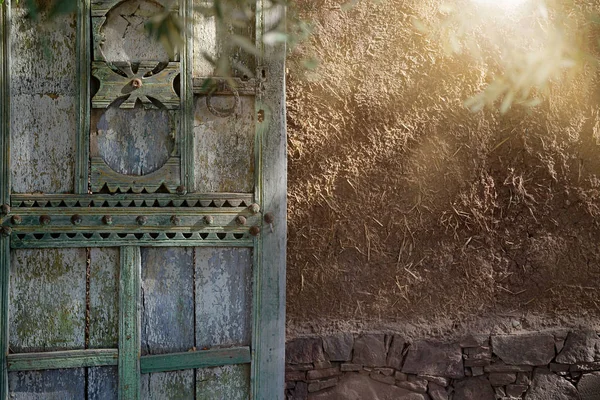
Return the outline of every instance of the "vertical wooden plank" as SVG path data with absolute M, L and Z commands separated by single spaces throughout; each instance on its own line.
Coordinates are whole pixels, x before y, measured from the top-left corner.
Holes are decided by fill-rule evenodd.
M 81 0 L 78 2 L 77 23 L 77 52 L 78 56 L 77 73 L 79 77 L 78 111 L 76 153 L 75 176 L 75 193 L 82 194 L 86 194 L 88 190 L 89 152 L 90 112 L 90 82 L 91 70 L 90 72 L 91 60 L 90 27 L 90 0 Z
M 142 248 L 142 355 L 162 354 L 187 351 L 194 347 L 194 310 L 193 283 L 194 277 L 193 248 Z M 176 399 L 193 398 L 193 371 L 174 371 L 176 372 L 146 374 L 142 376 L 142 399 Z
M 13 192 L 22 193 L 42 192 L 49 193 L 72 193 L 74 189 L 75 165 L 75 151 L 77 140 L 77 124 L 79 112 L 78 90 L 76 32 L 76 15 L 60 16 L 41 22 L 28 20 L 24 3 L 18 5 L 13 7 L 13 14 L 10 41 L 11 47 L 10 76 L 11 92 L 11 172 Z
M 147 374 L 143 374 L 141 380 L 141 398 L 145 400 L 194 400 L 194 370 L 187 370 L 185 371 L 178 371 L 157 373 Z M 198 399 L 204 399 L 204 397 L 198 397 Z
M 254 98 L 241 96 L 238 109 L 234 114 L 228 117 L 219 117 L 214 115 L 208 110 L 205 97 L 196 97 L 195 103 L 194 124 L 195 184 L 194 191 L 199 192 L 228 192 L 251 193 L 254 188 L 254 173 L 255 109 Z M 214 107 L 225 109 L 231 108 L 233 101 L 232 96 L 213 96 L 212 103 Z
M 196 344 L 198 348 L 239 345 L 249 345 L 251 337 L 252 273 L 252 254 L 250 249 L 244 248 L 204 248 L 196 248 Z
M 140 247 L 127 246 L 121 248 L 120 282 L 119 343 L 119 374 L 118 387 L 120 400 L 140 400 L 140 290 L 141 266 Z
M 90 302 L 89 306 L 90 312 L 89 317 L 89 348 L 116 348 L 118 345 L 118 338 L 119 334 L 118 329 L 119 313 L 118 309 L 119 295 L 119 248 L 94 248 L 90 250 L 90 259 L 89 296 Z
M 260 42 L 262 49 L 264 65 L 260 74 L 265 77 L 257 106 L 257 113 L 264 115 L 263 122 L 257 121 L 257 141 L 261 143 L 259 167 L 261 174 L 259 180 L 260 202 L 264 213 L 270 213 L 273 219 L 272 229 L 263 229 L 255 246 L 255 281 L 252 379 L 253 383 L 253 400 L 271 400 L 284 399 L 285 318 L 286 248 L 286 210 L 287 172 L 285 113 L 285 43 L 274 46 L 267 46 Z M 266 25 L 266 21 L 277 21 L 286 12 L 283 7 L 266 7 L 266 1 L 258 0 L 257 31 L 261 32 L 268 31 L 271 27 Z
M 11 257 L 10 280 L 10 304 L 9 308 L 10 350 L 17 353 L 78 349 L 83 349 L 85 344 L 86 280 L 86 254 L 85 249 L 71 248 L 73 249 L 32 249 L 14 250 Z
M 208 400 L 219 400 L 223 399 L 232 400 L 247 400 L 251 398 L 250 393 L 250 365 L 231 365 L 229 366 L 206 368 L 197 370 L 196 382 L 196 395 L 197 399 Z
M 11 400 L 79 400 L 85 398 L 85 377 L 83 368 L 75 369 L 64 369 L 40 371 L 22 371 L 9 373 L 9 395 Z
M 94 367 L 92 368 L 88 368 L 88 388 L 87 390 L 88 396 L 86 400 L 118 400 L 118 367 Z
M 190 29 L 184 29 L 183 33 L 184 43 L 181 60 L 181 90 L 180 94 L 181 100 L 181 131 L 180 142 L 181 164 L 181 182 L 185 187 L 187 191 L 192 191 L 195 181 L 193 145 L 193 112 L 194 108 L 193 103 L 193 90 L 192 75 L 193 71 L 192 67 L 193 61 L 193 34 L 190 36 Z M 193 15 L 193 0 L 182 0 L 180 8 L 182 19 L 186 25 L 191 23 Z
M 142 266 L 142 355 L 148 355 L 187 351 L 194 347 L 193 252 L 193 248 L 184 248 L 143 248 L 141 252 Z
M 8 381 L 7 356 L 9 349 L 9 326 L 8 322 L 9 308 L 9 290 L 10 268 L 10 243 L 9 238 L 0 236 L 0 400 L 7 400 L 8 392 Z

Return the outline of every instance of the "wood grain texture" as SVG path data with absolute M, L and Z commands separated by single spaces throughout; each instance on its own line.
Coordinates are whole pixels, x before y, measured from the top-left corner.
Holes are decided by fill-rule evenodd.
M 11 63 L 10 67 L 11 105 L 11 170 L 12 188 L 14 192 L 23 193 L 39 192 L 52 193 L 74 192 L 75 149 L 77 140 L 78 110 L 79 112 L 76 42 L 76 19 L 74 15 L 57 17 L 50 22 L 43 24 L 26 20 L 24 5 L 13 6 L 13 20 L 11 34 Z
M 194 130 L 195 182 L 194 192 L 231 192 L 246 193 L 254 191 L 254 145 L 255 137 L 254 98 L 241 96 L 239 107 L 235 114 L 224 118 L 215 116 L 208 110 L 205 98 L 195 96 Z M 212 101 L 215 107 L 226 109 L 231 107 L 233 103 L 231 96 L 213 96 Z
M 194 347 L 194 310 L 193 287 L 193 248 L 143 248 L 141 252 L 142 264 L 142 355 L 153 354 L 161 354 L 186 351 Z
M 34 353 L 9 354 L 8 359 L 8 365 L 9 371 L 41 370 L 75 368 L 93 366 L 117 365 L 118 351 L 115 349 L 96 349 L 94 350 L 76 350 Z
M 87 387 L 88 396 L 86 400 L 118 400 L 118 367 L 91 367 L 87 369 L 88 379 L 88 389 Z
M 9 310 L 9 293 L 10 259 L 10 247 L 9 238 L 5 237 L 0 237 L 0 399 L 4 400 L 8 394 L 8 380 L 7 357 L 9 349 L 9 320 L 8 316 Z
M 231 400 L 247 400 L 251 398 L 250 389 L 250 365 L 235 365 L 198 369 L 196 373 L 196 393 L 197 399 L 210 400 L 220 400 L 224 399 Z
M 47 400 L 80 400 L 85 398 L 85 377 L 83 368 L 72 369 L 41 371 L 29 371 L 13 372 L 9 373 L 9 395 L 11 400 L 36 400 L 40 399 Z
M 194 347 L 193 255 L 194 248 L 142 248 L 142 355 L 151 354 L 162 354 L 186 351 Z M 193 371 L 176 371 L 167 373 L 155 373 L 142 375 L 142 399 L 193 399 Z
M 238 346 L 249 345 L 251 337 L 252 295 L 252 253 L 250 249 L 218 248 L 196 248 L 196 346 L 201 349 L 222 346 Z
M 163 7 L 157 2 L 142 0 L 129 0 L 117 5 L 106 14 L 106 20 L 99 30 L 99 35 L 104 41 L 99 47 L 102 54 L 97 55 L 109 62 L 116 62 L 120 61 L 135 62 L 147 61 L 168 62 L 169 56 L 161 44 L 148 37 L 144 27 L 149 18 L 163 11 Z M 94 9 L 97 2 L 92 3 Z
M 25 249 L 12 251 L 10 278 L 10 351 L 19 353 L 79 349 L 84 347 L 84 339 L 86 299 L 86 249 Z
M 235 364 L 251 363 L 250 347 L 234 347 L 236 348 L 215 349 L 209 350 L 191 351 L 180 353 L 173 353 L 161 355 L 145 356 L 141 358 L 141 369 L 142 373 L 173 371 L 185 369 L 203 368 Z
M 115 248 L 92 248 L 90 251 L 89 306 L 89 347 L 93 349 L 100 348 L 116 348 L 118 345 L 119 297 L 119 268 L 120 262 L 119 249 Z
M 120 109 L 117 105 L 113 105 L 102 114 L 95 126 L 91 141 L 92 155 L 101 157 L 108 166 L 117 173 L 128 175 L 146 175 L 161 168 L 173 153 L 175 145 L 174 140 L 174 122 L 170 112 L 166 110 L 148 110 L 139 105 L 132 109 Z
M 90 17 L 90 0 L 82 0 L 78 2 L 77 17 L 77 52 L 78 56 L 77 63 L 77 71 L 79 90 L 78 96 L 79 104 L 79 112 L 77 124 L 77 138 L 75 152 L 76 156 L 75 165 L 75 175 L 74 192 L 80 194 L 87 194 L 88 190 L 89 160 L 90 107 L 90 85 L 91 77 L 90 70 L 91 62 Z
M 141 398 L 145 400 L 194 400 L 194 370 L 188 370 L 186 371 L 166 372 L 147 374 L 141 375 Z M 198 399 L 204 399 L 202 396 Z
M 255 356 L 253 363 L 253 400 L 284 400 L 285 332 L 286 246 L 287 227 L 286 223 L 287 201 L 287 160 L 285 116 L 285 59 L 280 55 L 285 54 L 285 44 L 275 46 L 264 46 L 263 53 L 265 78 L 256 111 L 264 111 L 264 121 L 257 124 L 257 139 L 261 142 L 260 151 L 260 175 L 257 194 L 264 213 L 271 213 L 274 219 L 271 229 L 263 229 L 255 248 L 256 267 L 255 272 L 255 317 L 253 349 Z M 268 21 L 278 20 L 286 10 L 281 7 L 272 7 L 265 9 L 266 2 L 261 0 L 258 9 L 258 31 L 263 32 L 269 29 Z
M 119 372 L 118 385 L 119 399 L 126 400 L 140 400 L 140 294 L 141 264 L 140 247 L 121 247 L 120 256 L 119 325 Z

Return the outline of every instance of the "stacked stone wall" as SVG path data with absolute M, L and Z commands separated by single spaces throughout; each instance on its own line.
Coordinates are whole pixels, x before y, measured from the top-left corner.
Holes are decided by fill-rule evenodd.
M 360 334 L 340 333 L 328 336 L 301 337 L 288 341 L 286 348 L 286 399 L 291 400 L 495 400 L 523 399 L 528 400 L 600 400 L 600 338 L 596 331 L 589 330 L 526 333 L 511 335 L 474 335 L 450 342 L 434 340 L 405 340 L 401 335 L 390 333 L 376 333 Z

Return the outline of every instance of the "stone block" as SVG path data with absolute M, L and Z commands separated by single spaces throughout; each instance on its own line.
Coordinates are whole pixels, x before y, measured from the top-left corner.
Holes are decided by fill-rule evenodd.
M 288 381 L 305 381 L 306 379 L 306 372 L 302 371 L 287 371 L 285 374 L 285 380 Z
M 597 400 L 600 396 L 600 372 L 592 372 L 594 373 L 583 374 L 577 384 L 577 388 L 580 394 L 582 400 Z
M 314 393 L 309 394 L 308 400 L 393 400 L 430 400 L 427 394 L 416 393 L 396 386 L 383 383 L 361 374 L 346 374 L 339 379 L 339 383 L 335 387 Z
M 584 363 L 594 362 L 600 360 L 600 339 L 595 331 L 587 330 L 583 331 L 574 331 L 569 333 L 561 351 L 556 358 L 557 363 L 567 364 Z
M 325 361 L 325 358 L 323 350 L 322 341 L 320 338 L 298 338 L 286 343 L 286 363 L 291 364 L 305 364 Z
M 425 380 L 414 380 L 412 381 L 397 381 L 396 384 L 399 387 L 404 388 L 411 391 L 419 393 L 425 393 L 427 392 L 428 382 Z
M 443 387 L 448 387 L 449 383 L 450 382 L 448 378 L 436 376 L 426 375 L 419 375 L 418 378 L 424 379 L 431 383 L 435 383 L 436 384 Z
M 405 381 L 408 379 L 408 375 L 405 374 L 399 371 L 396 371 L 394 374 L 394 378 L 399 381 Z
M 536 333 L 534 334 L 512 335 L 504 335 L 492 336 L 491 340 L 493 353 L 497 355 L 504 363 L 512 365 L 523 365 L 540 366 L 549 364 L 551 360 L 555 357 L 555 343 L 554 336 L 546 333 Z
M 403 352 L 406 342 L 402 337 L 398 335 L 394 335 L 392 339 L 391 345 L 390 345 L 387 357 L 387 366 L 397 369 L 401 369 L 404 356 Z
M 392 385 L 396 382 L 395 381 L 394 377 L 390 376 L 386 376 L 377 372 L 372 372 L 369 376 L 376 381 L 391 385 Z
M 484 370 L 483 367 L 476 366 L 478 367 L 471 367 L 471 375 L 475 377 L 480 376 L 484 374 Z
M 389 368 L 383 367 L 385 368 L 375 368 L 375 371 L 380 373 L 386 376 L 391 376 L 394 374 L 394 370 L 393 368 Z
M 340 333 L 329 336 L 323 338 L 323 344 L 324 350 L 330 361 L 340 361 L 338 362 L 350 361 L 352 357 L 352 351 L 354 344 L 354 336 L 349 333 Z
M 314 380 L 328 378 L 334 376 L 340 375 L 340 371 L 337 367 L 335 368 L 329 368 L 320 370 L 316 370 L 308 371 L 307 374 L 307 379 L 310 380 Z
M 504 372 L 502 373 L 493 373 L 489 374 L 488 378 L 491 385 L 494 386 L 503 386 L 514 383 L 516 380 L 516 374 L 514 373 Z
M 354 353 L 352 361 L 353 364 L 360 364 L 364 366 L 379 367 L 386 366 L 386 352 L 384 338 L 384 334 L 369 334 L 363 335 L 355 339 L 354 346 Z
M 291 395 L 288 400 L 307 400 L 308 394 L 308 387 L 307 383 L 303 382 L 297 382 L 294 389 L 291 390 Z
M 531 374 L 527 372 L 518 372 L 517 375 L 516 384 L 525 385 L 529 386 L 531 382 L 531 378 L 530 376 Z
M 331 362 L 329 361 L 319 361 L 314 363 L 314 369 L 323 369 L 330 368 L 333 366 Z
M 428 393 L 431 399 L 432 400 L 448 400 L 449 398 L 448 392 L 446 388 L 436 384 L 432 382 L 430 382 L 428 386 Z
M 481 377 L 479 378 L 470 378 L 459 381 L 455 385 L 455 391 L 453 400 L 495 400 L 496 398 L 495 393 L 491 385 L 487 379 Z
M 506 395 L 512 398 L 521 398 L 521 397 L 525 391 L 529 388 L 527 387 L 529 386 L 525 385 L 510 384 L 506 386 Z
M 533 367 L 528 365 L 508 365 L 502 362 L 497 362 L 490 365 L 484 367 L 484 371 L 488 373 L 501 372 L 531 372 L 533 369 Z
M 356 364 L 344 363 L 343 365 L 342 363 L 340 368 L 342 372 L 350 372 L 359 371 L 362 369 L 362 365 Z
M 457 379 L 464 377 L 462 350 L 458 344 L 445 344 L 436 342 L 424 341 L 418 341 L 411 345 L 402 368 L 403 373 L 439 376 L 450 378 Z
M 464 348 L 475 347 L 488 346 L 490 337 L 491 336 L 482 334 L 478 335 L 474 335 L 472 334 L 467 336 L 460 340 L 459 345 Z
M 530 387 L 525 398 L 527 400 L 546 400 L 550 399 L 555 400 L 570 400 L 579 399 L 578 391 L 569 381 L 549 371 L 540 370 L 536 370 Z

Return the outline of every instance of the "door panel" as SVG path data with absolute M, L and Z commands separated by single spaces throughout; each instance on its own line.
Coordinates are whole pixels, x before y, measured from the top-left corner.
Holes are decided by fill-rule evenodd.
M 21 400 L 76 400 L 85 398 L 85 377 L 83 368 L 76 369 L 62 369 L 42 371 L 22 371 L 9 373 L 9 385 L 10 399 Z
M 118 248 L 91 248 L 89 252 L 89 328 L 89 348 L 93 349 L 108 348 L 117 348 L 118 344 L 119 290 L 119 261 L 120 253 Z
M 229 366 L 217 367 L 198 369 L 196 375 L 196 381 L 197 399 L 216 400 L 224 399 L 233 400 L 247 400 L 250 396 L 250 369 L 248 365 L 231 365 Z
M 65 60 L 76 60 L 76 32 L 74 15 L 60 17 L 53 22 L 43 25 L 25 19 L 25 11 L 22 5 L 13 7 L 13 25 L 10 41 L 11 45 L 10 82 L 11 96 L 10 100 L 11 148 L 11 170 L 12 192 L 17 193 L 72 193 L 74 188 L 75 147 L 76 139 L 78 102 L 77 87 L 78 82 L 76 62 L 65 62 Z

